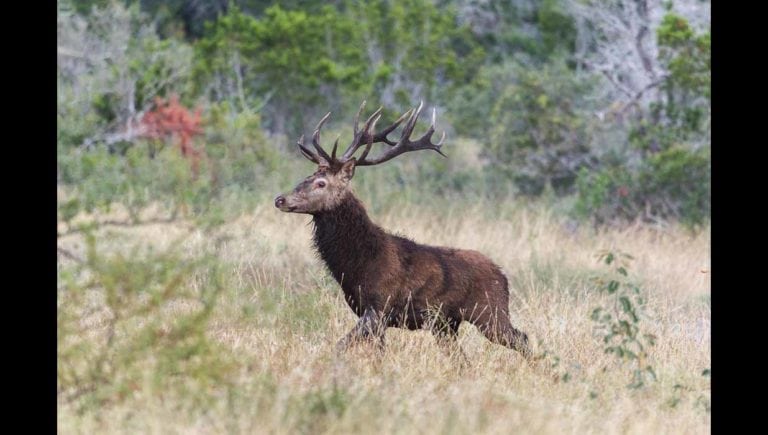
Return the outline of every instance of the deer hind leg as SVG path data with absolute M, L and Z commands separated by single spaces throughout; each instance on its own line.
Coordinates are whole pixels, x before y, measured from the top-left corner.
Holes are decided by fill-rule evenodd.
M 384 334 L 386 328 L 386 324 L 378 313 L 371 308 L 367 308 L 351 331 L 337 343 L 336 348 L 339 352 L 346 350 L 352 345 L 365 341 L 375 340 L 379 349 L 383 351 L 385 343 Z
M 527 334 L 517 329 L 512 326 L 506 312 L 500 312 L 496 313 L 486 313 L 471 321 L 491 342 L 505 346 L 518 352 L 527 359 L 532 358 L 532 351 L 529 343 Z

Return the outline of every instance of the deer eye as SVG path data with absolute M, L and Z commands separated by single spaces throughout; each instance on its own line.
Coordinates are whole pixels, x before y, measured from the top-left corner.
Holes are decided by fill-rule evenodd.
M 326 187 L 326 182 L 322 180 L 319 180 L 315 182 L 316 187 L 318 188 L 322 188 Z

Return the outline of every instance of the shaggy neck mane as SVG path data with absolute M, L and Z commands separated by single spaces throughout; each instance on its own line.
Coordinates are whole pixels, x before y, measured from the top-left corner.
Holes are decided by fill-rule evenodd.
M 363 205 L 352 193 L 348 193 L 337 207 L 314 214 L 314 244 L 321 257 L 327 265 L 336 281 L 340 283 L 344 292 L 348 297 L 359 292 L 360 287 L 365 288 L 365 271 L 370 271 L 368 266 L 374 262 L 385 247 L 387 240 L 387 236 L 383 229 L 374 224 L 369 218 Z

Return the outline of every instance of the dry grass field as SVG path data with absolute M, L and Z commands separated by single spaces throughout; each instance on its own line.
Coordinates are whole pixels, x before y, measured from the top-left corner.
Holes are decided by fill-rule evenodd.
M 231 237 L 216 248 L 228 278 L 204 332 L 233 364 L 230 389 L 209 387 L 213 400 L 197 406 L 189 395 L 152 390 L 147 380 L 121 399 L 83 407 L 60 392 L 59 433 L 247 433 L 251 434 L 338 433 L 542 434 L 647 433 L 703 434 L 710 432 L 710 378 L 701 374 L 710 367 L 710 231 L 693 234 L 675 226 L 663 229 L 636 227 L 620 230 L 569 229 L 551 212 L 539 207 L 513 205 L 491 208 L 458 204 L 437 209 L 413 205 L 369 212 L 374 222 L 422 243 L 475 249 L 486 254 L 506 270 L 511 286 L 510 310 L 513 325 L 528 333 L 537 350 L 560 358 L 556 370 L 544 364 L 530 366 L 518 354 L 488 342 L 472 325 L 462 324 L 459 341 L 471 363 L 463 367 L 455 355 L 445 354 L 428 331 L 387 330 L 387 349 L 382 355 L 364 345 L 338 356 L 333 345 L 354 325 L 356 318 L 343 301 L 340 290 L 311 249 L 311 225 L 309 216 L 283 214 L 266 204 L 218 229 Z M 611 297 L 599 291 L 591 278 L 609 270 L 597 260 L 597 252 L 606 249 L 620 250 L 633 255 L 628 277 L 637 283 L 648 302 L 639 328 L 658 337 L 648 356 L 658 379 L 638 389 L 626 388 L 632 380 L 632 365 L 606 352 L 589 314 L 596 306 L 612 307 Z M 104 253 L 130 252 L 128 247 L 140 242 L 162 249 L 186 231 L 182 224 L 162 224 L 125 228 L 102 228 L 97 239 Z M 80 332 L 63 340 L 87 341 L 102 328 L 104 312 L 78 318 Z M 195 230 L 183 241 L 182 252 L 191 256 L 212 244 L 205 233 Z M 60 237 L 59 246 L 83 256 L 84 242 L 78 234 Z M 169 318 L 188 308 L 181 302 L 163 307 Z M 66 309 L 68 293 L 59 286 L 60 313 Z M 60 255 L 60 271 L 72 266 L 72 261 Z

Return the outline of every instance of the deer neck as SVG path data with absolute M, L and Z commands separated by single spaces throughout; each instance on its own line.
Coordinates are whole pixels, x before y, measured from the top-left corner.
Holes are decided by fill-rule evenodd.
M 386 233 L 370 220 L 363 205 L 353 194 L 349 193 L 336 208 L 314 214 L 314 242 L 316 249 L 336 280 L 340 283 L 345 293 L 358 291 L 361 287 L 365 287 L 365 274 L 371 272 L 368 266 L 377 260 L 382 252 L 386 243 Z

